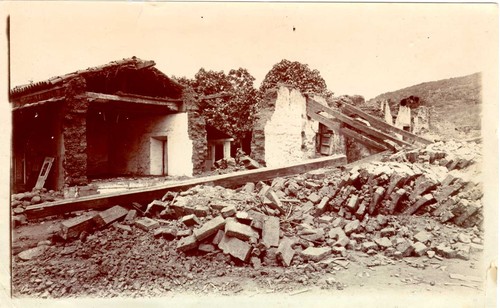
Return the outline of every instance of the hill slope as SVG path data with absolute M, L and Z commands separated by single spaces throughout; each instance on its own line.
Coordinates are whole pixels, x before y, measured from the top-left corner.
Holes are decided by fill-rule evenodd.
M 445 138 L 453 137 L 458 138 L 479 136 L 480 132 L 481 118 L 480 114 L 481 110 L 481 73 L 476 73 L 470 75 L 430 82 L 426 82 L 399 90 L 385 93 L 367 101 L 366 105 L 374 107 L 379 106 L 380 101 L 390 99 L 393 105 L 397 105 L 401 99 L 411 96 L 418 96 L 423 104 L 430 107 L 432 111 L 431 116 L 431 132 Z

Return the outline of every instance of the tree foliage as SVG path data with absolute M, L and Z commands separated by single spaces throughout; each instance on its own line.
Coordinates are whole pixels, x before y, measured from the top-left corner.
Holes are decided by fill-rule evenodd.
M 299 62 L 283 59 L 283 60 L 273 66 L 273 67 L 266 75 L 260 86 L 259 91 L 262 95 L 266 91 L 275 87 L 280 83 L 287 84 L 299 89 L 302 92 L 311 92 L 329 97 L 334 95 L 328 89 L 325 81 L 318 70 L 309 68 L 307 64 L 303 64 Z
M 201 68 L 192 80 L 184 77 L 175 79 L 180 83 L 191 88 L 199 95 L 199 108 L 207 124 L 234 137 L 239 140 L 242 140 L 248 132 L 252 130 L 257 93 L 253 83 L 255 79 L 245 68 L 231 69 L 227 75 L 222 71 L 214 71 Z M 227 94 L 227 95 L 215 98 L 205 99 L 202 97 L 217 94 Z

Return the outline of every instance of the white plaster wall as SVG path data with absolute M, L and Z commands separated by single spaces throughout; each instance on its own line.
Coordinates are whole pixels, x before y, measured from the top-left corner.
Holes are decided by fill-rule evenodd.
M 158 119 L 149 133 L 149 137 L 167 137 L 167 169 L 168 175 L 179 176 L 192 176 L 193 172 L 192 153 L 193 144 L 188 135 L 188 117 L 187 113 L 178 113 L 170 115 L 164 116 Z M 150 145 L 150 172 L 152 174 L 161 174 L 161 148 L 156 140 L 151 140 Z
M 283 86 L 278 89 L 277 98 L 275 105 L 275 110 L 271 118 L 266 124 L 264 129 L 265 133 L 265 159 L 267 167 L 276 167 L 299 162 L 311 157 L 315 154 L 315 136 L 318 129 L 318 122 L 307 120 L 306 111 L 306 98 L 297 90 L 288 88 Z

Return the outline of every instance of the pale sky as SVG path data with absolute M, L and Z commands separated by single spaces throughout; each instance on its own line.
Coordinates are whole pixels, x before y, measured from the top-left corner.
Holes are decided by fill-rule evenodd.
M 157 63 L 156 67 L 168 75 L 193 77 L 200 68 L 228 71 L 232 68 L 245 67 L 256 78 L 255 87 L 259 86 L 266 73 L 277 63 L 283 59 L 298 61 L 320 71 L 328 86 L 336 95 L 359 94 L 368 99 L 385 92 L 428 81 L 461 76 L 481 71 L 494 65 L 497 54 L 497 11 L 495 5 L 447 4 L 378 4 L 231 3 L 91 3 L 31 2 L 27 3 L 10 3 L 11 29 L 11 87 L 107 63 L 113 60 L 134 56 Z

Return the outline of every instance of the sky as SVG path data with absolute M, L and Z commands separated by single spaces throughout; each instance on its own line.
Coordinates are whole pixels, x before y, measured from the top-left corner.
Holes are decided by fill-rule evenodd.
M 227 72 L 233 68 L 245 67 L 256 79 L 255 86 L 259 85 L 272 66 L 283 59 L 300 62 L 320 71 L 329 89 L 337 95 L 362 95 L 367 99 L 383 93 L 423 82 L 467 75 L 488 69 L 497 55 L 497 10 L 495 5 L 449 4 L 383 4 L 295 3 L 168 3 L 118 2 L 112 3 L 64 2 L 8 3 L 11 25 L 10 56 L 10 77 L 11 87 L 41 80 L 132 56 L 156 61 L 156 67 L 168 75 L 193 77 L 200 68 Z

